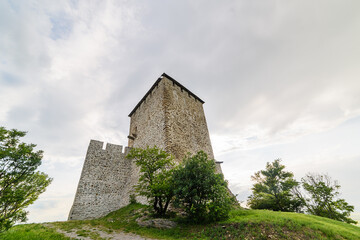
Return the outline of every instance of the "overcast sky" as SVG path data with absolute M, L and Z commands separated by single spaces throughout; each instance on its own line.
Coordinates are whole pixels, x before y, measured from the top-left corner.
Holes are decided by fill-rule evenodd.
M 257 171 L 265 168 L 266 163 L 280 157 L 288 170 L 293 172 L 298 181 L 308 172 L 327 173 L 341 184 L 342 197 L 355 207 L 355 212 L 360 212 L 360 102 L 360 1 L 293 1 L 289 0 L 277 1 L 230 1 L 99 1 L 16 1 L 0 0 L 0 126 L 28 131 L 25 141 L 37 144 L 45 153 L 41 170 L 53 177 L 54 181 L 30 209 L 29 222 L 66 220 L 74 198 L 88 144 L 91 139 L 126 145 L 129 126 L 128 114 L 162 73 L 166 72 L 205 101 L 204 107 L 216 160 L 224 161 L 222 166 L 225 177 L 240 201 L 245 201 L 250 194 L 251 182 L 250 177 Z

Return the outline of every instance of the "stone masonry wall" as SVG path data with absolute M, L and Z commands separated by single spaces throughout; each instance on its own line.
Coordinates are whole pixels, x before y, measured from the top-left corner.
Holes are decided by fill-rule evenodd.
M 156 145 L 173 154 L 177 162 L 180 163 L 188 152 L 193 154 L 201 150 L 205 151 L 212 160 L 214 157 L 202 103 L 187 91 L 163 75 L 162 79 L 131 116 L 129 147 L 139 147 L 143 148 Z M 217 163 L 217 172 L 221 173 L 221 167 Z
M 130 131 L 129 136 L 134 138 L 135 140 L 129 139 L 128 147 L 137 147 L 144 148 L 148 146 L 153 146 L 155 145 L 160 148 L 165 149 L 166 146 L 165 141 L 165 114 L 163 106 L 164 96 L 164 84 L 162 80 L 158 84 L 142 103 L 134 113 L 131 117 L 130 126 Z
M 211 144 L 204 113 L 202 103 L 190 95 L 187 91 L 183 90 L 169 79 L 164 78 L 165 90 L 164 99 L 165 118 L 166 140 L 166 149 L 174 155 L 180 162 L 189 151 L 192 154 L 196 153 L 201 150 L 205 151 L 212 160 L 214 157 Z
M 103 142 L 91 140 L 88 149 L 72 209 L 69 214 L 69 220 L 76 220 L 91 219 L 101 217 L 126 205 L 129 203 L 129 196 L 133 185 L 137 183 L 137 178 L 132 177 L 137 175 L 133 161 L 125 158 L 129 148 L 125 147 L 125 153 L 122 152 L 122 146 L 107 143 L 106 149 L 103 149 Z
M 209 159 L 214 159 L 214 155 L 213 152 L 206 120 L 202 102 L 197 99 L 170 80 L 166 78 L 164 78 L 165 89 L 164 96 L 165 122 L 166 150 L 174 154 L 177 161 L 181 162 L 186 154 L 189 153 L 194 154 L 201 150 L 202 150 L 208 154 Z M 222 173 L 219 162 L 216 166 L 216 170 L 218 173 Z

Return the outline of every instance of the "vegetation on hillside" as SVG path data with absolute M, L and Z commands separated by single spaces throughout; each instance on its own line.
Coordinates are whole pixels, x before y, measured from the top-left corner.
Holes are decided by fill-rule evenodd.
M 173 156 L 155 146 L 151 148 L 147 147 L 146 149 L 137 148 L 133 148 L 126 158 L 135 159 L 136 165 L 140 167 L 140 175 L 138 184 L 136 186 L 136 192 L 141 195 L 147 197 L 156 216 L 165 216 L 168 207 L 171 201 L 178 207 L 181 207 L 187 214 L 188 221 L 199 222 L 209 222 L 227 218 L 233 203 L 233 201 L 228 191 L 226 183 L 222 174 L 215 174 L 215 161 L 208 158 L 206 153 L 201 151 L 193 155 L 188 154 L 184 159 L 183 163 L 174 168 Z
M 41 163 L 43 152 L 33 150 L 37 146 L 34 144 L 28 144 L 20 142 L 20 138 L 25 136 L 26 132 L 15 130 L 17 129 L 8 130 L 4 127 L 0 127 L 0 232 L 7 230 L 17 222 L 22 222 L 26 221 L 27 212 L 24 209 L 31 204 L 37 199 L 39 195 L 45 191 L 46 187 L 50 184 L 52 179 L 46 174 L 35 170 L 41 165 Z
M 134 233 L 148 238 L 161 239 L 310 239 L 349 239 L 353 240 L 360 239 L 360 228 L 356 226 L 326 218 L 298 213 L 282 212 L 278 212 L 266 210 L 252 210 L 236 209 L 230 211 L 229 219 L 219 222 L 208 224 L 195 224 L 183 221 L 181 217 L 175 217 L 169 218 L 178 223 L 177 227 L 170 229 L 161 229 L 145 227 L 140 227 L 135 220 L 147 214 L 147 206 L 139 204 L 131 204 L 102 218 L 93 220 L 58 222 L 42 224 L 19 225 L 0 235 L 0 239 L 5 240 L 26 239 L 47 240 L 54 239 L 61 240 L 70 239 L 60 235 L 54 230 L 58 229 L 63 232 L 70 232 L 77 233 L 77 236 L 86 236 L 91 239 L 98 240 L 102 239 L 95 229 L 100 230 L 109 234 L 116 234 L 120 231 Z M 152 218 L 148 214 L 147 218 Z
M 300 184 L 294 179 L 294 173 L 284 170 L 285 166 L 280 163 L 281 159 L 277 159 L 271 163 L 267 163 L 265 170 L 258 171 L 252 176 L 252 180 L 256 182 L 253 186 L 252 189 L 253 194 L 249 198 L 248 205 L 253 209 L 267 209 L 276 211 L 295 212 L 301 212 L 301 208 L 303 204 L 302 199 L 297 197 L 293 190 L 295 188 Z
M 224 180 L 222 174 L 215 174 L 215 164 L 213 160 L 209 160 L 204 152 L 199 152 L 193 156 L 188 155 L 182 164 L 173 169 L 173 157 L 160 149 L 155 147 L 144 149 L 132 149 L 128 157 L 136 159 L 136 163 L 140 168 L 140 179 L 136 189 L 138 194 L 145 196 L 151 201 L 151 207 L 139 204 L 133 199 L 129 205 L 99 219 L 80 221 L 56 222 L 52 223 L 20 225 L 13 227 L 8 231 L 0 234 L 0 239 L 10 240 L 17 239 L 37 239 L 41 240 L 54 239 L 62 240 L 71 239 L 62 234 L 71 234 L 71 238 L 85 237 L 96 240 L 119 236 L 123 232 L 130 232 L 146 237 L 157 239 L 360 239 L 360 227 L 327 218 L 291 212 L 295 211 L 300 212 L 302 207 L 314 206 L 314 213 L 319 209 L 329 208 L 333 210 L 332 215 L 337 213 L 348 218 L 347 212 L 354 209 L 343 200 L 334 200 L 339 185 L 333 184 L 324 185 L 321 178 L 314 182 L 308 181 L 304 178 L 302 183 L 306 191 L 314 191 L 309 199 L 321 199 L 325 196 L 331 204 L 324 207 L 320 204 L 310 205 L 307 199 L 298 190 L 299 183 L 295 181 L 291 172 L 284 171 L 285 166 L 280 164 L 280 160 L 267 164 L 266 170 L 257 172 L 254 177 L 257 182 L 253 188 L 253 194 L 250 198 L 251 207 L 268 208 L 276 211 L 262 210 L 247 210 L 235 205 L 227 189 L 227 184 Z M 151 221 L 160 216 L 166 218 L 170 221 L 175 222 L 176 226 L 169 229 L 139 226 L 139 221 Z M 172 200 L 175 206 L 168 212 L 168 206 Z
M 147 147 L 146 149 L 136 148 L 132 148 L 130 152 L 126 157 L 130 159 L 135 159 L 136 165 L 140 167 L 140 174 L 138 183 L 135 187 L 137 194 L 147 197 L 155 212 L 159 216 L 165 216 L 168 206 L 174 195 L 174 190 L 172 184 L 172 176 L 174 164 L 173 156 L 165 151 L 154 146 L 153 148 Z
M 173 182 L 175 197 L 175 205 L 184 209 L 189 219 L 194 222 L 211 222 L 229 218 L 229 212 L 236 201 L 230 195 L 227 187 L 227 183 L 224 179 L 223 174 L 215 174 L 215 161 L 208 159 L 207 154 L 201 151 L 192 156 L 190 154 L 184 159 L 182 164 L 174 171 Z
M 302 179 L 302 185 L 309 197 L 303 197 L 305 204 L 308 213 L 315 215 L 329 218 L 349 223 L 358 223 L 350 218 L 350 214 L 354 211 L 354 206 L 350 205 L 343 199 L 339 199 L 336 197 L 340 194 L 339 192 L 340 186 L 337 181 L 333 181 L 328 175 L 308 174 Z
M 295 180 L 293 173 L 284 171 L 285 166 L 280 163 L 280 158 L 271 163 L 267 163 L 266 169 L 255 173 L 252 179 L 256 182 L 252 188 L 253 194 L 249 197 L 248 204 L 252 209 L 265 209 L 277 211 L 296 212 L 306 212 L 310 214 L 329 218 L 348 223 L 358 223 L 349 217 L 354 210 L 354 206 L 350 205 L 343 199 L 338 199 L 340 186 L 337 181 L 332 181 L 328 175 L 314 174 L 309 173 L 301 180 L 302 192 L 300 188 L 300 183 Z

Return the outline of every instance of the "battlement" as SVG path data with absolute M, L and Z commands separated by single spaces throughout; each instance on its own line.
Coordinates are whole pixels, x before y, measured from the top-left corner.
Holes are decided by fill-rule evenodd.
M 129 152 L 131 148 L 109 143 L 105 144 L 101 141 L 94 140 L 90 140 L 84 164 L 73 205 L 69 215 L 69 220 L 91 219 L 103 216 L 112 211 L 119 209 L 129 203 L 129 196 L 133 186 L 138 181 L 134 176 L 138 176 L 133 172 L 136 171 L 133 159 L 126 159 L 126 156 Z
M 88 152 L 99 152 L 113 154 L 118 154 L 126 156 L 129 152 L 131 148 L 129 147 L 125 147 L 125 148 L 121 145 L 119 145 L 108 143 L 105 144 L 105 149 L 104 146 L 104 142 L 92 139 L 90 142 L 88 149 Z M 124 148 L 124 152 L 123 150 Z

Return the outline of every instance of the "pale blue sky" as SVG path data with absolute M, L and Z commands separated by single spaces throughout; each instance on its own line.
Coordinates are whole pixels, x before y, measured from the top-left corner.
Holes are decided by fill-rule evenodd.
M 276 158 L 281 158 L 289 171 L 293 171 L 298 181 L 308 172 L 327 173 L 342 184 L 342 196 L 360 212 L 360 195 L 357 185 L 360 181 L 360 151 L 358 145 L 360 141 L 360 28 L 359 1 L 253 1 L 114 1 L 52 1 L 0 1 L 0 125 L 28 131 L 26 141 L 36 143 L 45 153 L 41 169 L 54 178 L 53 183 L 30 209 L 29 222 L 65 220 L 72 204 L 90 138 L 126 146 L 129 123 L 128 114 L 160 75 L 165 71 L 205 101 L 204 107 L 216 159 L 223 161 L 223 170 L 233 192 L 239 194 L 239 200 L 247 200 L 251 186 L 250 176 Z

